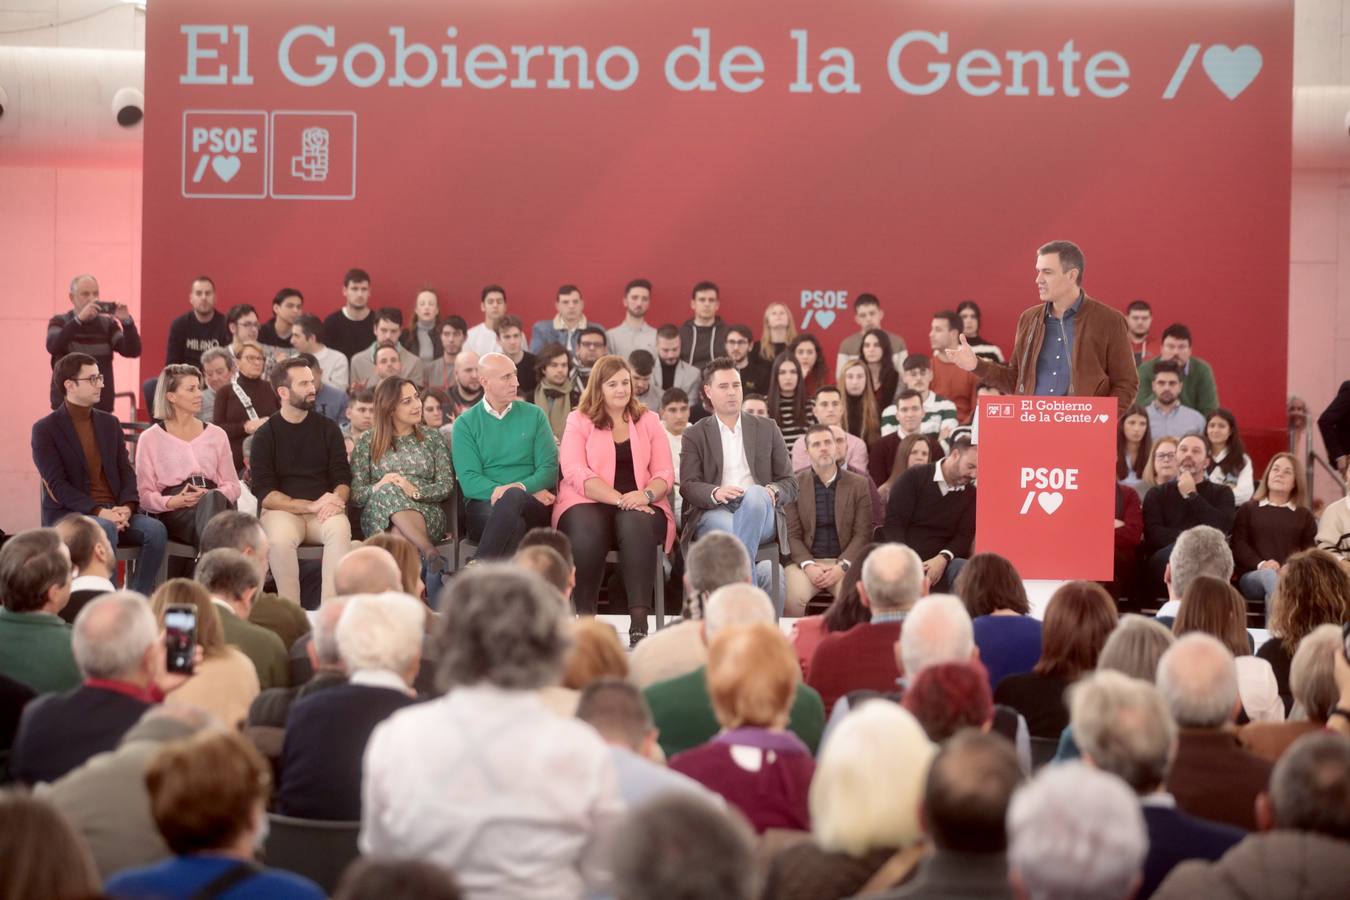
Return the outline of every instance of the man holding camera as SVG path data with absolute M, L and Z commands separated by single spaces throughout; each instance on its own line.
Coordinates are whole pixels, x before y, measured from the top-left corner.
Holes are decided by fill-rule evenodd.
M 73 310 L 49 319 L 46 344 L 54 370 L 58 360 L 75 351 L 94 357 L 103 381 L 102 393 L 95 407 L 110 414 L 113 410 L 115 390 L 112 361 L 114 352 L 128 358 L 138 358 L 141 353 L 141 340 L 136 326 L 126 304 L 100 301 L 98 282 L 93 275 L 77 275 L 71 282 L 69 295 Z M 56 409 L 64 399 L 59 384 L 53 382 L 50 399 L 51 407 Z

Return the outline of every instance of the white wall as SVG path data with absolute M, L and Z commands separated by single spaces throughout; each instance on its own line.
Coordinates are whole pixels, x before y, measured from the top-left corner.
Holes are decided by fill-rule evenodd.
M 1290 392 L 1304 397 L 1314 417 L 1330 402 L 1341 382 L 1350 378 L 1350 170 L 1295 169 L 1293 173 L 1290 257 L 1290 304 L 1288 382 Z M 1295 86 L 1350 85 L 1350 0 L 1296 0 L 1295 13 Z M 1330 479 L 1320 472 L 1314 480 L 1318 496 L 1329 501 L 1337 496 Z

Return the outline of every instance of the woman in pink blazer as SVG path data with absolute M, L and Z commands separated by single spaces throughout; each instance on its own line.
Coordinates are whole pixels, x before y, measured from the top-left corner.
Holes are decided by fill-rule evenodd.
M 560 447 L 561 480 L 553 514 L 553 524 L 570 538 L 576 567 L 575 606 L 580 614 L 594 614 L 606 553 L 617 548 L 630 614 L 630 639 L 634 644 L 646 634 L 659 544 L 669 551 L 674 539 L 673 516 L 666 496 L 675 478 L 670 448 L 657 415 L 639 403 L 632 389 L 632 373 L 623 357 L 609 355 L 596 362 L 576 408 L 568 415 Z

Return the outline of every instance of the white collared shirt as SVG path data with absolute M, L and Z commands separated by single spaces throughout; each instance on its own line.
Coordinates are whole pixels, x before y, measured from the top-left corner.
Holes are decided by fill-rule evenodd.
M 361 669 L 352 673 L 349 678 L 350 684 L 389 689 L 414 697 L 415 693 L 401 676 L 391 670 L 377 669 Z
M 625 814 L 612 755 L 600 736 L 586 723 L 557 715 L 532 691 L 512 691 L 483 684 L 456 687 L 442 698 L 404 708 L 378 725 L 369 740 L 364 759 L 361 849 L 368 855 L 412 854 L 453 870 L 466 897 L 517 897 L 521 900 L 567 900 L 609 891 L 608 854 L 604 839 Z
M 108 592 L 115 592 L 116 588 L 110 580 L 101 576 L 87 575 L 79 575 L 71 581 L 71 593 L 93 590 Z
M 755 485 L 744 444 L 744 427 L 743 414 L 738 418 L 734 428 L 728 428 L 720 417 L 714 416 L 718 426 L 723 454 L 723 473 L 720 486 L 735 486 L 747 489 Z
M 485 396 L 481 402 L 488 414 L 499 420 L 503 420 L 510 411 L 514 401 L 508 401 L 504 410 L 499 413 L 495 410 Z
M 471 350 L 481 356 L 493 352 L 501 352 L 501 348 L 495 331 L 487 326 L 485 322 L 480 322 L 469 329 L 466 334 L 462 349 Z
M 1278 504 L 1283 508 L 1293 511 L 1297 511 L 1297 507 L 1291 500 L 1283 504 Z M 1263 498 L 1258 505 L 1259 507 L 1276 506 L 1274 503 L 1267 498 Z
M 935 473 L 933 481 L 938 484 L 941 495 L 945 497 L 949 493 L 955 491 L 963 491 L 966 485 L 954 485 L 946 481 L 944 476 L 941 459 L 935 466 Z

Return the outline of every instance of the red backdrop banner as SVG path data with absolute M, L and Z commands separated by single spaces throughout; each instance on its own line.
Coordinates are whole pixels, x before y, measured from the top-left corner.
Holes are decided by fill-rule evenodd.
M 420 285 L 436 285 L 446 310 L 479 320 L 478 288 L 493 281 L 507 286 L 511 311 L 528 322 L 550 315 L 557 285 L 580 284 L 591 320 L 614 325 L 623 283 L 641 275 L 655 281 L 653 321 L 684 321 L 693 282 L 710 277 L 722 286 L 722 317 L 758 328 L 764 305 L 780 300 L 832 351 L 854 329 L 852 303 L 862 291 L 881 296 L 888 326 L 924 351 L 931 314 L 971 297 L 984 307 L 984 335 L 1009 350 L 1016 315 L 1034 300 L 1034 249 L 1047 239 L 1072 238 L 1085 249 L 1087 291 L 1119 308 L 1140 297 L 1155 307 L 1155 335 L 1172 320 L 1192 325 L 1196 354 L 1214 364 L 1223 402 L 1258 427 L 1283 423 L 1287 317 L 1293 0 L 1083 3 L 1079 0 L 850 0 L 835 4 L 801 1 L 461 0 L 457 3 L 177 0 L 148 10 L 143 293 L 147 373 L 161 362 L 169 320 L 184 311 L 191 277 L 210 273 L 222 304 L 251 301 L 266 320 L 271 296 L 283 285 L 302 289 L 308 309 L 323 314 L 339 306 L 341 273 L 355 265 L 373 273 L 373 303 L 409 308 Z
M 979 406 L 978 444 L 979 452 L 976 551 L 997 553 L 1009 559 L 1024 578 L 1112 580 L 1113 562 L 1117 403 L 1111 398 L 1059 397 L 982 397 Z

